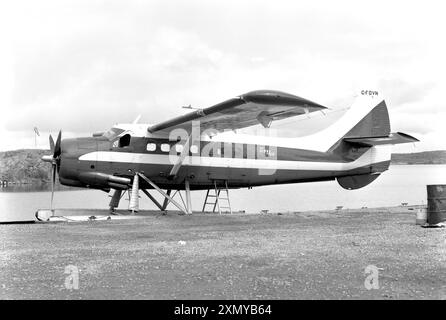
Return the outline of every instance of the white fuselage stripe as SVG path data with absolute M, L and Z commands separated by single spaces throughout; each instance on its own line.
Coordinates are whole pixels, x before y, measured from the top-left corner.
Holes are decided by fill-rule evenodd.
M 387 148 L 382 148 L 382 146 L 377 146 L 370 149 L 360 157 L 354 161 L 350 162 L 334 162 L 300 161 L 277 160 L 255 159 L 226 158 L 222 157 L 211 157 L 187 156 L 183 161 L 182 166 L 220 167 L 229 168 L 262 169 L 289 170 L 306 170 L 329 171 L 346 171 L 376 163 L 390 160 L 390 153 Z M 154 154 L 102 151 L 93 152 L 80 156 L 78 160 L 85 161 L 114 162 L 121 163 L 149 164 L 164 165 L 174 165 L 179 156 L 166 154 L 167 155 Z

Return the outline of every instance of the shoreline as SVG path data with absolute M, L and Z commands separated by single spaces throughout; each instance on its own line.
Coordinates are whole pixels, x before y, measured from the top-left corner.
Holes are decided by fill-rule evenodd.
M 302 210 L 298 211 L 286 210 L 288 211 L 275 210 L 247 211 L 245 210 L 235 211 L 231 214 L 227 213 L 218 214 L 218 212 L 209 212 L 195 211 L 189 216 L 200 217 L 214 217 L 212 216 L 229 217 L 258 216 L 284 216 L 317 217 L 339 217 L 350 214 L 372 214 L 377 213 L 400 214 L 412 214 L 415 216 L 419 209 L 426 209 L 428 205 L 422 204 L 417 204 L 413 205 L 384 206 L 378 207 L 347 208 L 318 210 Z M 109 209 L 83 208 L 56 208 L 54 211 L 54 216 L 68 217 L 85 217 L 94 216 L 105 217 L 109 216 L 113 219 L 118 217 L 122 218 L 164 216 L 182 216 L 181 212 L 176 210 L 168 210 L 164 211 L 156 210 L 141 210 L 135 213 L 131 213 L 127 210 L 123 209 L 119 209 L 115 211 L 116 215 L 110 214 Z M 35 218 L 36 212 L 32 214 L 33 219 L 19 220 L 10 220 L 0 221 L 0 224 L 18 224 L 25 223 L 40 222 Z M 45 208 L 41 208 L 36 211 L 47 212 L 50 210 Z

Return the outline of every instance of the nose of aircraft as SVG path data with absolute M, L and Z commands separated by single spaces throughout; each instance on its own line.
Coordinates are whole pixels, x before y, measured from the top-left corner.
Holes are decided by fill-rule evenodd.
M 51 163 L 53 160 L 53 156 L 51 155 L 45 155 L 41 157 L 41 159 L 42 161 Z
M 64 156 L 72 154 L 76 154 L 78 149 L 78 145 L 77 138 L 69 138 L 67 139 L 63 139 L 61 143 L 61 154 L 65 155 Z
M 61 132 L 60 130 L 55 144 L 54 140 L 50 134 L 49 139 L 50 149 L 53 155 L 45 155 L 41 158 L 43 161 L 51 163 L 51 209 L 52 211 L 52 206 L 54 194 L 54 187 L 56 179 L 56 174 L 60 169 L 60 160 L 62 151 L 61 147 L 62 141 Z
M 60 130 L 55 144 L 54 140 L 50 134 L 49 138 L 50 150 L 52 153 L 52 155 L 45 155 L 41 157 L 42 161 L 49 162 L 55 164 L 57 164 L 58 160 L 60 157 L 62 151 L 61 148 L 62 138 L 61 136 L 62 134 Z

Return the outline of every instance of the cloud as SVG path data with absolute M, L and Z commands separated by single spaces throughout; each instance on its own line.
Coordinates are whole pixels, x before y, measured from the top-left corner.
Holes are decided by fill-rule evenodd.
M 414 135 L 419 134 L 426 134 L 432 132 L 432 127 L 440 127 L 442 121 L 446 116 L 446 112 L 442 112 L 441 114 L 432 114 L 428 113 L 424 114 L 412 114 L 400 113 L 395 115 L 391 114 L 392 131 L 400 131 L 409 133 Z
M 382 79 L 379 84 L 392 104 L 397 107 L 406 104 L 419 102 L 424 99 L 428 95 L 430 90 L 434 87 L 434 82 L 425 83 L 421 83 L 413 82 L 411 83 L 404 79 L 398 78 L 397 79 L 393 78 L 394 79 Z
M 1 100 L 3 117 L 0 121 L 0 132 L 18 135 L 37 125 L 43 131 L 55 131 L 60 128 L 78 135 L 105 129 L 117 122 L 130 122 L 140 113 L 144 122 L 155 123 L 186 112 L 179 106 L 191 104 L 196 107 L 206 107 L 243 93 L 257 89 L 274 89 L 293 93 L 335 109 L 349 106 L 354 94 L 364 88 L 380 88 L 385 92 L 394 127 L 423 134 L 439 132 L 443 124 L 432 119 L 441 116 L 444 76 L 440 70 L 444 67 L 445 44 L 439 40 L 445 27 L 439 6 L 408 3 L 377 1 L 366 7 L 354 1 L 297 3 L 293 0 L 274 3 L 267 1 L 216 1 L 190 1 L 113 2 L 91 1 L 45 1 L 8 4 L 9 13 L 1 23 L 10 47 L 0 51 L 0 59 L 9 71 L 0 80 L 9 93 L 8 97 Z
M 151 41 L 146 43 L 138 50 L 129 46 L 116 47 L 106 39 L 89 47 L 84 53 L 80 48 L 87 48 L 76 41 L 56 49 L 57 54 L 49 52 L 39 54 L 26 64 L 21 64 L 17 67 L 16 85 L 14 89 L 13 102 L 17 111 L 15 115 L 17 121 L 8 124 L 6 129 L 19 130 L 27 128 L 38 119 L 43 129 L 52 129 L 58 119 L 58 125 L 66 127 L 70 130 L 93 130 L 92 125 L 105 124 L 110 125 L 118 121 L 128 121 L 138 113 L 150 114 L 155 109 L 158 115 L 162 114 L 164 106 L 180 106 L 184 102 L 179 94 L 175 96 L 169 94 L 172 86 L 183 86 L 175 89 L 177 93 L 208 80 L 206 75 L 215 72 L 222 57 L 221 53 L 206 46 L 196 37 L 171 29 L 161 29 L 152 33 Z M 66 59 L 73 52 L 83 52 L 77 59 Z M 52 116 L 39 119 L 43 111 Z M 89 44 L 91 35 L 81 38 Z M 99 52 L 111 52 L 104 55 Z

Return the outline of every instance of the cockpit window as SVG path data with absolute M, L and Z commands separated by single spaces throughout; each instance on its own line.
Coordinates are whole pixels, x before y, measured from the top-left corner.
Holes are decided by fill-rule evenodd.
M 124 130 L 117 128 L 111 128 L 103 134 L 103 137 L 107 138 L 108 140 L 112 140 L 122 133 Z
M 119 140 L 119 146 L 120 148 L 125 147 L 130 145 L 130 141 L 131 137 L 130 134 L 126 134 L 122 136 Z

